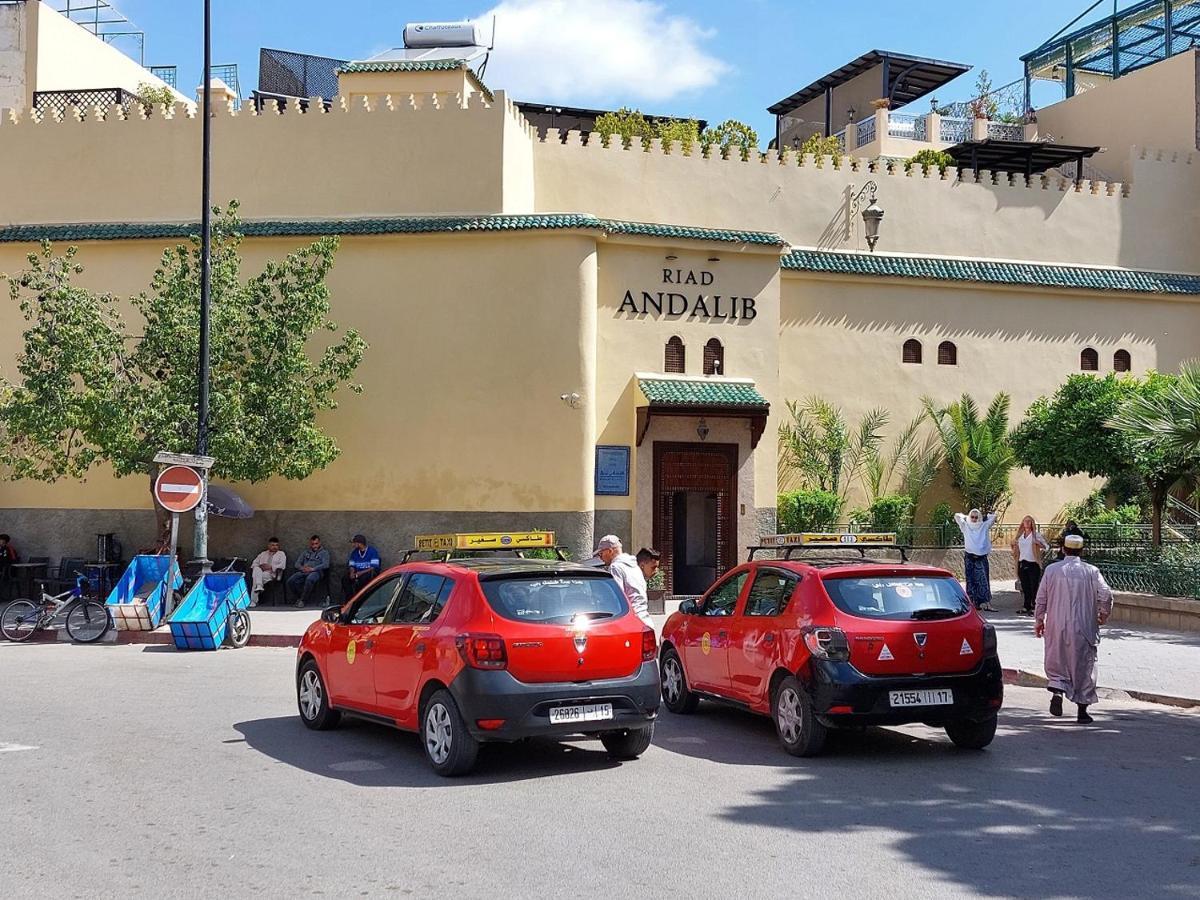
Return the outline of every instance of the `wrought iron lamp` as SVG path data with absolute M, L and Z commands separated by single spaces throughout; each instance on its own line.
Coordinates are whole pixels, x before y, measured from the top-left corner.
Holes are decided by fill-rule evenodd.
M 705 441 L 710 432 L 710 429 L 705 419 L 701 418 L 698 424 L 697 431 L 697 435 L 702 442 Z
M 863 186 L 853 200 L 853 205 L 855 209 L 859 208 L 866 193 L 870 192 L 869 204 L 861 213 L 863 219 L 866 239 L 870 251 L 873 252 L 879 238 L 879 227 L 885 213 L 882 207 L 878 204 L 876 196 L 877 185 L 872 179 Z

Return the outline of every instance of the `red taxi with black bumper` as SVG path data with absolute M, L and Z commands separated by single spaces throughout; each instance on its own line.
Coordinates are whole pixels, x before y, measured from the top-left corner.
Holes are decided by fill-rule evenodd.
M 342 607 L 331 607 L 306 631 L 297 654 L 298 705 L 302 721 L 313 730 L 333 727 L 344 713 L 419 732 L 429 762 L 440 775 L 459 775 L 472 769 L 481 743 L 539 736 L 558 737 L 581 734 L 599 738 L 612 757 L 629 760 L 638 756 L 649 746 L 660 700 L 656 637 L 631 610 L 615 581 L 604 571 L 565 562 L 520 559 L 511 556 L 407 563 L 385 571 Z
M 662 634 L 660 661 L 664 705 L 674 713 L 693 713 L 701 699 L 723 700 L 773 717 L 783 748 L 796 756 L 819 754 L 831 727 L 923 723 L 944 728 L 955 745 L 980 750 L 992 741 L 1004 693 L 994 629 L 978 614 L 953 574 L 943 569 L 884 560 L 830 556 L 823 558 L 755 559 L 729 572 L 698 601 L 687 601 L 667 621 Z M 846 547 L 846 536 L 804 542 L 807 552 L 827 544 Z

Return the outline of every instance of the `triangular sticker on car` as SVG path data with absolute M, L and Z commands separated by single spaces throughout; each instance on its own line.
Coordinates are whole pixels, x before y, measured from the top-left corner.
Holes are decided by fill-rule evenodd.
M 973 655 L 974 652 L 967 639 L 964 637 L 961 647 L 960 651 L 960 655 Z
M 885 642 L 878 657 L 878 660 L 883 661 L 893 660 L 894 657 Z

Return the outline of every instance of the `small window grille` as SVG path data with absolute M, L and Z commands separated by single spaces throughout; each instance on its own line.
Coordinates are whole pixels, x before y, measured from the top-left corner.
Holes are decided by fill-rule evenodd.
M 668 373 L 685 373 L 685 345 L 679 336 L 673 336 L 668 341 L 665 348 L 664 371 Z
M 1099 371 L 1099 361 L 1098 352 L 1092 348 L 1086 348 L 1081 352 L 1080 359 L 1080 369 L 1083 371 Z
M 957 364 L 957 350 L 956 346 L 953 342 L 945 341 L 938 345 L 938 365 L 948 365 L 952 366 Z
M 1127 372 L 1131 371 L 1131 354 L 1122 348 L 1114 353 L 1113 364 L 1114 371 L 1119 372 Z
M 703 372 L 706 375 L 719 375 L 724 374 L 724 347 L 718 339 L 712 338 L 704 345 Z
M 921 342 L 915 339 L 908 339 L 903 346 L 902 359 L 903 363 L 910 364 L 920 364 L 922 361 L 922 347 Z

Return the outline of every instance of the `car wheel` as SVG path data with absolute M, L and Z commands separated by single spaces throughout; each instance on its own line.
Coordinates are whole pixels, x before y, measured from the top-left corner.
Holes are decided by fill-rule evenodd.
M 798 757 L 817 756 L 823 749 L 829 729 L 818 720 L 809 697 L 801 683 L 793 676 L 787 676 L 778 684 L 772 699 L 772 715 L 780 741 L 787 752 Z
M 651 743 L 654 731 L 653 722 L 650 725 L 644 728 L 605 733 L 600 735 L 601 742 L 610 757 L 619 760 L 634 760 L 647 750 Z
M 670 649 L 664 654 L 660 671 L 661 693 L 664 705 L 674 714 L 689 714 L 694 712 L 699 704 L 699 697 L 688 689 L 686 677 L 680 657 L 674 649 Z
M 455 702 L 449 692 L 443 689 L 434 693 L 427 702 L 422 719 L 421 739 L 428 760 L 436 773 L 443 776 L 450 777 L 466 774 L 475 766 L 480 744 L 469 732 Z
M 326 730 L 336 727 L 342 715 L 330 706 L 328 692 L 315 661 L 309 659 L 302 666 L 297 679 L 297 695 L 299 712 L 303 723 L 312 730 Z
M 966 720 L 950 723 L 945 726 L 946 733 L 950 739 L 957 747 L 965 749 L 980 750 L 986 747 L 993 741 L 997 726 L 997 716 L 994 715 L 980 722 Z

